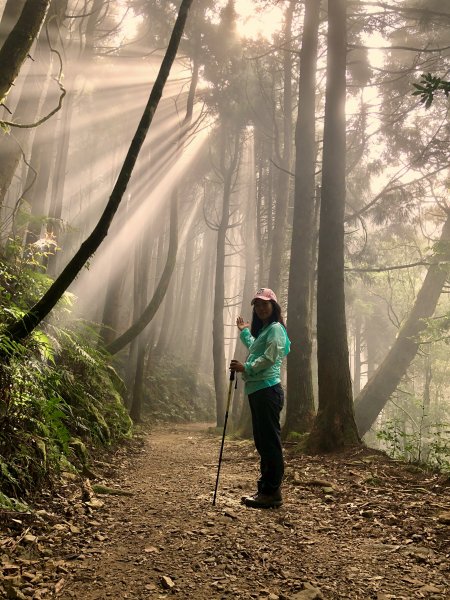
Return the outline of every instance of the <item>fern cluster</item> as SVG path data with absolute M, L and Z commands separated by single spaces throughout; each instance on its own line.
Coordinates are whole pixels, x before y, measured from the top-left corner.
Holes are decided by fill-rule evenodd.
M 98 348 L 98 338 L 95 326 L 69 318 L 74 297 L 68 293 L 61 303 L 52 322 L 34 333 L 24 345 L 13 343 L 0 333 L 0 354 L 6 358 L 0 366 L 0 492 L 7 496 L 21 497 L 38 489 L 44 484 L 48 484 L 61 469 L 84 468 L 78 450 L 80 446 L 110 445 L 130 434 L 131 423 L 122 400 L 123 389 L 120 379 L 110 366 L 106 357 Z M 9 244 L 7 253 L 0 256 L 0 321 L 6 323 L 22 314 L 39 296 L 49 281 L 35 260 L 23 256 L 19 246 Z

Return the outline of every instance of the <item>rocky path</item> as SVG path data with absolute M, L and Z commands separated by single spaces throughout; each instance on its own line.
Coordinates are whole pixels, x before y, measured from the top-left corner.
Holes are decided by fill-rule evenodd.
M 251 443 L 227 440 L 216 507 L 211 504 L 220 439 L 207 433 L 206 427 L 179 426 L 171 429 L 157 429 L 144 436 L 140 447 L 116 457 L 111 466 L 102 463 L 105 485 L 127 492 L 126 496 L 92 494 L 91 487 L 75 488 L 64 518 L 55 523 L 42 513 L 47 525 L 28 525 L 28 536 L 35 536 L 35 554 L 27 557 L 28 580 L 15 581 L 14 588 L 23 595 L 8 597 L 42 599 L 55 597 L 75 600 L 176 598 L 198 600 L 223 599 L 375 599 L 450 598 L 450 487 L 448 478 L 418 471 L 365 449 L 339 456 L 305 457 L 296 453 L 293 445 L 286 448 L 287 474 L 284 490 L 285 506 L 260 512 L 240 505 L 240 496 L 253 491 L 257 475 L 257 458 Z M 11 566 L 27 559 L 10 553 L 8 557 Z M 3 558 L 12 544 L 3 544 Z M 15 550 L 23 544 L 23 536 Z

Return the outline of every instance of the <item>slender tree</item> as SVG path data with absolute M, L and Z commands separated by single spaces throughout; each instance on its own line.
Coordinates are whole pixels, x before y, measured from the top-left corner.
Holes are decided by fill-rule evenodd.
M 296 146 L 294 208 L 288 294 L 288 325 L 290 336 L 294 343 L 287 358 L 287 409 L 284 430 L 285 435 L 291 431 L 305 432 L 310 430 L 315 412 L 311 361 L 312 357 L 311 303 L 315 269 L 313 247 L 316 238 L 314 221 L 316 146 L 315 141 L 315 101 L 320 0 L 306 0 L 304 24 L 300 60 L 299 98 L 297 123 L 295 137 Z
M 283 90 L 283 143 L 278 174 L 277 197 L 274 221 L 272 248 L 268 282 L 270 287 L 280 297 L 283 268 L 283 260 L 285 252 L 285 243 L 287 236 L 287 212 L 290 188 L 292 153 L 292 113 L 293 109 L 292 86 L 293 49 L 291 43 L 293 17 L 296 4 L 296 0 L 290 0 L 286 12 L 284 31 L 283 66 L 284 85 Z

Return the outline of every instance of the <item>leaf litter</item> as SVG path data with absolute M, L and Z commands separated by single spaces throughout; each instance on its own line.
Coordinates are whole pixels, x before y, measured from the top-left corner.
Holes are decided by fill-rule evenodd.
M 202 600 L 219 599 L 311 600 L 318 599 L 404 600 L 418 598 L 436 600 L 450 598 L 450 482 L 448 476 L 428 472 L 362 448 L 335 455 L 307 456 L 298 453 L 293 445 L 286 445 L 286 474 L 283 492 L 285 503 L 281 508 L 261 511 L 247 508 L 240 503 L 241 496 L 253 492 L 258 473 L 258 458 L 250 441 L 226 440 L 216 507 L 212 506 L 220 440 L 203 425 L 161 426 L 141 435 L 110 457 L 96 464 L 97 481 L 79 480 L 68 474 L 56 489 L 44 493 L 28 513 L 0 512 L 0 598 L 44 600 L 51 598 L 84 600 L 173 598 Z

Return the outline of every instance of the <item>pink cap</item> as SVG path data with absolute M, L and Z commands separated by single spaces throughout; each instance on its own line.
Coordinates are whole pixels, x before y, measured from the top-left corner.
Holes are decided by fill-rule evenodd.
M 251 302 L 252 306 L 253 305 L 256 299 L 261 299 L 267 301 L 273 300 L 273 301 L 277 302 L 277 298 L 275 294 L 271 289 L 267 288 L 260 288 L 255 294 Z

